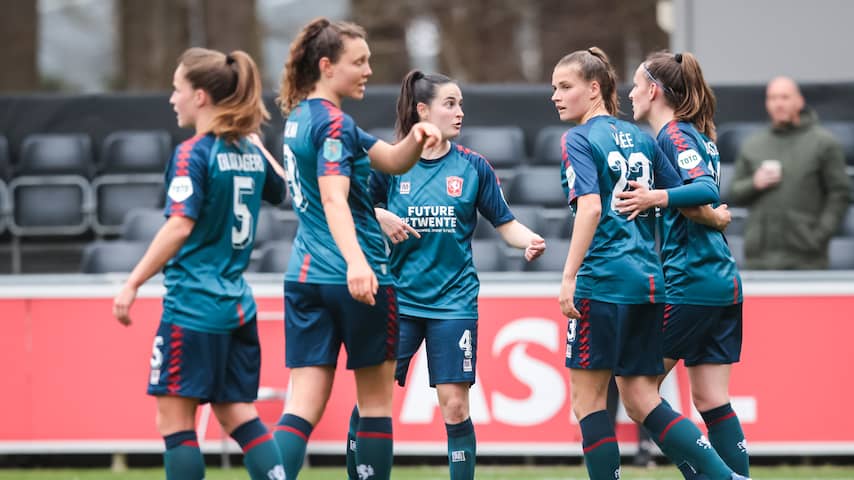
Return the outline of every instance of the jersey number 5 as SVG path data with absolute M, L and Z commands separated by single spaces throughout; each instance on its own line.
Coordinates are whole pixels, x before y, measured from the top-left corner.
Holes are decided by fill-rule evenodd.
M 247 205 L 243 200 L 243 195 L 250 195 L 254 193 L 254 180 L 252 177 L 236 176 L 232 178 L 234 182 L 233 195 L 233 209 L 236 221 L 232 229 L 232 246 L 236 249 L 244 249 L 252 240 L 252 214 Z

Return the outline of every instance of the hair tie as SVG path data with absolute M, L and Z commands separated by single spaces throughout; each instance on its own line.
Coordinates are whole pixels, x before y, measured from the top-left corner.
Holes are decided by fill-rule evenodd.
M 674 56 L 674 58 L 676 62 L 681 64 L 682 62 L 683 57 L 681 53 L 676 53 Z
M 235 62 L 235 58 L 229 54 L 226 54 L 225 58 L 226 64 L 230 66 L 231 65 Z
M 587 50 L 588 53 L 594 56 L 596 56 L 592 48 L 594 47 L 589 47 Z

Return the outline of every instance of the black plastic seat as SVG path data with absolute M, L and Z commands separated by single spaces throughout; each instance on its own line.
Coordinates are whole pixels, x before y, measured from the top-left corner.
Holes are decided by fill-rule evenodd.
M 104 139 L 101 150 L 99 169 L 100 174 L 110 174 L 151 173 L 162 174 L 171 156 L 171 139 L 168 132 L 160 130 L 152 131 L 117 131 L 110 134 Z
M 560 170 L 558 166 L 553 167 L 527 167 L 518 169 L 508 192 L 508 200 L 511 205 L 534 205 L 549 208 L 566 207 L 566 198 L 561 185 Z
M 547 165 L 557 166 L 561 165 L 562 159 L 562 150 L 561 139 L 563 135 L 569 128 L 569 126 L 556 125 L 543 128 L 537 134 L 535 141 L 532 161 L 532 165 L 549 166 Z
M 98 241 L 87 245 L 84 250 L 80 269 L 81 273 L 123 273 L 130 272 L 142 257 L 148 247 L 148 243 L 144 242 L 112 241 L 108 242 Z
M 121 236 L 122 240 L 130 242 L 150 242 L 163 225 L 166 220 L 162 209 L 148 208 L 136 208 L 129 211 L 124 217 L 121 229 Z
M 526 157 L 524 147 L 524 134 L 521 128 L 516 126 L 493 126 L 489 127 L 463 127 L 461 134 L 456 141 L 461 145 L 470 149 L 481 155 L 496 169 L 502 169 L 513 168 L 526 163 Z
M 287 266 L 290 258 L 292 247 L 292 242 L 288 241 L 275 241 L 267 243 L 262 252 L 258 271 L 268 273 L 283 273 L 287 270 Z
M 504 257 L 502 251 L 502 241 L 493 239 L 473 239 L 471 243 L 475 267 L 478 272 L 494 272 L 504 270 Z
M 716 143 L 720 156 L 721 163 L 735 163 L 737 157 L 742 145 L 746 139 L 767 125 L 766 123 L 760 122 L 731 122 L 718 125 L 717 130 L 717 139 Z

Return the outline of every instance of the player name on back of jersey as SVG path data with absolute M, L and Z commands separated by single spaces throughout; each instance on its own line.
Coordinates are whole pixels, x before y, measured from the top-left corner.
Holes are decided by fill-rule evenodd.
M 248 172 L 259 172 L 264 171 L 264 164 L 261 156 L 253 153 L 242 153 L 225 152 L 216 154 L 216 158 L 220 171 L 234 170 Z
M 451 233 L 455 232 L 457 225 L 457 219 L 454 206 L 440 205 L 429 205 L 425 206 L 408 206 L 407 210 L 406 223 L 420 232 L 428 232 Z
M 630 148 L 635 146 L 633 141 L 632 134 L 620 131 L 612 133 L 613 138 L 617 146 L 621 148 Z

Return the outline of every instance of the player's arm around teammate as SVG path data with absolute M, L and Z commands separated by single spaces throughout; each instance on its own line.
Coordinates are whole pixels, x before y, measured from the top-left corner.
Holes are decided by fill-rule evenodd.
M 668 300 L 664 333 L 665 372 L 669 372 L 680 358 L 684 360 L 690 378 L 693 403 L 707 424 L 711 444 L 732 469 L 743 475 L 748 475 L 749 465 L 745 438 L 738 418 L 730 405 L 729 382 L 732 365 L 740 359 L 742 331 L 742 299 L 740 275 L 722 234 L 689 221 L 695 219 L 682 210 L 662 209 L 662 260 L 665 267 L 665 284 Z M 715 143 L 715 129 L 713 119 L 715 108 L 714 94 L 705 81 L 698 60 L 690 53 L 657 52 L 650 55 L 635 71 L 631 96 L 635 120 L 646 120 L 658 134 L 658 142 L 669 161 L 680 174 L 685 184 L 702 180 L 719 187 L 720 160 Z M 639 192 L 639 197 L 650 197 L 650 192 Z
M 578 123 L 562 137 L 562 183 L 570 204 L 575 206 L 577 217 L 562 280 L 559 300 L 562 312 L 568 316 L 566 366 L 570 368 L 573 411 L 581 426 L 585 460 L 591 479 L 611 479 L 619 476 L 619 453 L 613 427 L 605 409 L 608 383 L 612 374 L 616 375 L 621 398 L 630 417 L 650 430 L 663 452 L 675 461 L 690 458 L 691 464 L 711 479 L 729 480 L 733 473 L 716 454 L 697 441 L 703 436 L 693 423 L 672 410 L 658 395 L 657 376 L 663 372 L 661 349 L 662 300 L 661 291 L 663 276 L 654 246 L 655 218 L 646 211 L 631 221 L 618 207 L 619 195 L 632 179 L 651 188 L 654 177 L 656 186 L 672 188 L 669 203 L 675 206 L 701 205 L 709 194 L 702 184 L 679 186 L 679 178 L 652 139 L 634 125 L 614 118 L 618 109 L 615 74 L 604 52 L 595 47 L 566 55 L 555 67 L 552 79 L 554 93 L 552 98 L 561 120 Z
M 174 91 L 170 99 L 176 113 L 179 126 L 195 128 L 196 135 L 178 147 L 167 171 L 167 220 L 114 300 L 113 313 L 123 325 L 131 325 L 129 313 L 139 287 L 159 270 L 164 270 L 166 289 L 163 316 L 154 341 L 148 393 L 157 397 L 157 426 L 166 443 L 164 458 L 167 480 L 204 478 L 204 463 L 195 433 L 195 412 L 200 402 L 209 402 L 224 431 L 233 437 L 244 450 L 246 467 L 254 480 L 284 479 L 283 463 L 270 434 L 260 421 L 253 403 L 258 391 L 260 360 L 254 300 L 242 277 L 254 242 L 253 233 L 262 198 L 277 204 L 284 198 L 284 183 L 246 137 L 256 132 L 268 114 L 262 103 L 260 75 L 252 59 L 241 50 L 227 54 L 195 47 L 183 53 L 173 78 Z M 236 211 L 234 198 L 239 198 L 241 209 Z

